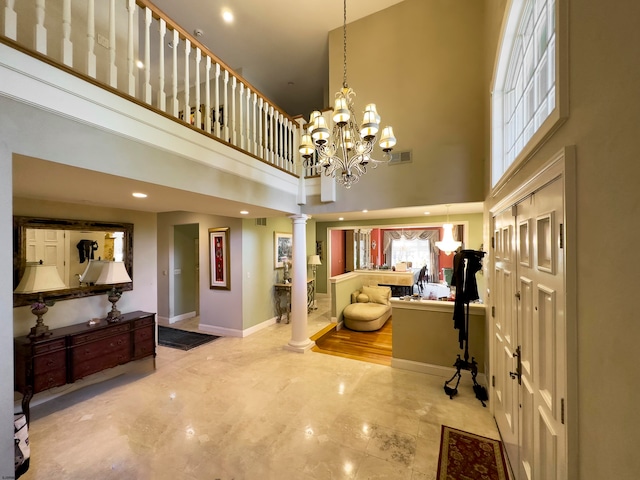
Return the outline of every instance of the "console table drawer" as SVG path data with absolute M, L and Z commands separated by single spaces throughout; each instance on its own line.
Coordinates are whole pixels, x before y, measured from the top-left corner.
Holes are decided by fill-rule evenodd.
M 74 369 L 78 363 L 98 357 L 101 357 L 115 351 L 119 352 L 122 351 L 130 352 L 131 339 L 128 334 L 121 335 L 107 338 L 101 340 L 72 347 L 71 352 Z
M 153 355 L 155 352 L 155 339 L 151 339 L 144 341 L 136 341 L 134 348 L 134 359 L 138 359 L 143 358 L 147 356 Z
M 36 375 L 54 370 L 60 370 L 65 371 L 66 361 L 66 353 L 63 349 L 62 350 L 45 355 L 34 356 L 33 363 L 34 374 Z
M 66 375 L 66 370 L 63 364 L 63 368 L 58 369 L 43 373 L 36 373 L 34 376 L 34 394 L 54 387 L 65 385 L 67 380 Z
M 97 340 L 119 334 L 129 332 L 130 328 L 130 324 L 128 323 L 117 325 L 111 328 L 108 328 L 93 332 L 82 334 L 78 334 L 71 337 L 71 345 L 77 345 L 85 343 L 93 342 Z
M 142 318 L 139 319 L 134 321 L 134 328 L 138 328 L 143 327 L 149 325 L 154 325 L 155 323 L 155 319 L 153 315 L 150 315 L 150 316 Z
M 38 344 L 33 347 L 33 354 L 37 355 L 41 354 L 60 349 L 64 349 L 66 346 L 66 341 L 64 337 L 63 338 L 59 338 L 51 341 Z
M 96 373 L 115 366 L 127 363 L 131 360 L 131 355 L 129 349 L 124 349 L 116 351 L 111 351 L 105 355 L 78 362 L 74 361 L 73 364 L 73 375 L 72 382 L 91 374 Z

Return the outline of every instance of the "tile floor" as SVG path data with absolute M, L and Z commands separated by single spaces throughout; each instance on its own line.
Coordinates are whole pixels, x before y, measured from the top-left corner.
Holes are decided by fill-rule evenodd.
M 143 360 L 124 375 L 78 390 L 33 407 L 30 434 L 32 449 L 31 469 L 22 479 L 127 480 L 233 480 L 392 479 L 415 480 L 436 479 L 441 424 L 495 438 L 499 438 L 492 416 L 475 398 L 469 382 L 452 401 L 443 392 L 443 378 L 312 352 L 293 353 L 281 348 L 289 342 L 291 325 L 276 324 L 246 338 L 222 338 L 187 352 L 163 347 L 157 349 L 156 370 L 151 360 Z M 329 323 L 328 297 L 318 294 L 318 309 L 308 316 L 309 336 Z M 193 320 L 182 323 L 186 329 L 197 329 Z

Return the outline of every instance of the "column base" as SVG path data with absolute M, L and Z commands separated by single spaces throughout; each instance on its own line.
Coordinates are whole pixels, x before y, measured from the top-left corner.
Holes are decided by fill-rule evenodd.
M 304 353 L 308 351 L 313 347 L 315 346 L 315 342 L 310 340 L 308 340 L 308 341 L 302 344 L 294 344 L 290 343 L 282 347 L 286 350 L 291 351 L 298 353 Z

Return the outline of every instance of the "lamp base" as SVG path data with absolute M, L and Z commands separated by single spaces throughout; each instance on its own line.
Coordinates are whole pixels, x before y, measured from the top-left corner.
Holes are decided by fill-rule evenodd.
M 47 306 L 42 306 L 39 308 L 32 308 L 32 313 L 37 317 L 35 326 L 31 328 L 30 332 L 28 335 L 29 338 L 35 338 L 47 336 L 51 334 L 47 325 L 45 325 L 42 317 L 48 310 Z
M 31 328 L 30 332 L 28 335 L 29 338 L 33 339 L 37 338 L 50 336 L 52 333 L 47 325 L 41 324 L 42 325 L 37 325 Z
M 108 323 L 114 323 L 119 321 L 122 315 L 120 311 L 116 308 L 116 304 L 119 299 L 121 295 L 117 292 L 114 294 L 109 293 L 108 299 L 112 304 L 112 308 L 110 312 L 108 312 L 106 319 Z

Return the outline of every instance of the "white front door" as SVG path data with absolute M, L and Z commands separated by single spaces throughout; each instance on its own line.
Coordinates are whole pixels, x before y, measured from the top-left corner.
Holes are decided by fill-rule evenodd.
M 544 479 L 549 480 L 566 478 L 566 427 L 564 420 L 564 401 L 566 397 L 566 342 L 565 313 L 564 204 L 563 183 L 559 177 L 551 182 L 528 194 L 511 207 L 494 216 L 495 257 L 494 266 L 494 295 L 493 341 L 495 386 L 493 390 L 495 405 L 494 412 L 516 480 Z

